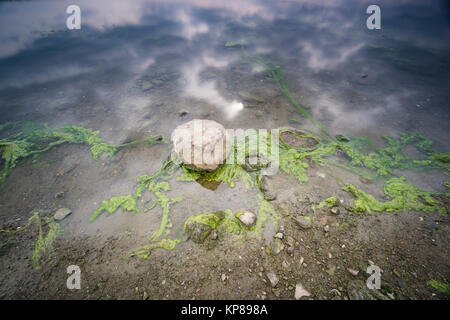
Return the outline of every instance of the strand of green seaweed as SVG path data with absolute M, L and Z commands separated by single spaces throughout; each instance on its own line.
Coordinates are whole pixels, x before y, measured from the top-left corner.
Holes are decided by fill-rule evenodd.
M 102 153 L 109 153 L 111 159 L 116 152 L 122 148 L 144 142 L 146 142 L 152 145 L 158 143 L 168 143 L 168 138 L 157 139 L 157 136 L 152 136 L 148 138 L 118 145 L 109 144 L 99 137 L 99 131 L 94 131 L 90 129 L 79 126 L 66 126 L 54 128 L 50 128 L 46 123 L 30 122 L 9 122 L 4 124 L 0 125 L 0 133 L 6 130 L 19 131 L 12 133 L 5 138 L 0 139 L 0 150 L 4 164 L 3 168 L 0 172 L 0 182 L 4 182 L 6 178 L 15 167 L 20 160 L 31 156 L 35 156 L 63 143 L 87 144 L 91 147 L 90 151 L 93 158 L 97 160 Z

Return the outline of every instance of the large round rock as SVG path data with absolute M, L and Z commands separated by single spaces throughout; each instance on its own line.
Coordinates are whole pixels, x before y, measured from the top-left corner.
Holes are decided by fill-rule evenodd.
M 211 120 L 194 119 L 177 127 L 172 133 L 171 140 L 174 145 L 174 150 L 184 163 L 198 170 L 214 171 L 225 161 L 229 154 L 231 149 L 231 139 L 225 128 L 220 124 Z

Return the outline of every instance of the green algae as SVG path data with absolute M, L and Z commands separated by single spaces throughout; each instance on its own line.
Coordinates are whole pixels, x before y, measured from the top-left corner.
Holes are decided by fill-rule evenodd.
M 38 231 L 38 238 L 34 242 L 34 246 L 31 259 L 33 267 L 37 270 L 41 269 L 42 265 L 51 263 L 55 255 L 54 244 L 55 240 L 62 231 L 60 226 L 54 219 L 46 216 L 43 223 L 40 215 L 38 211 L 33 211 L 33 215 L 28 219 L 27 223 L 23 226 L 13 230 L 2 229 L 1 232 L 12 234 L 22 231 L 34 225 Z M 43 225 L 47 225 L 47 234 L 44 234 Z
M 0 126 L 0 133 L 6 130 L 13 131 L 5 138 L 0 139 L 0 152 L 4 161 L 4 166 L 0 173 L 0 182 L 4 182 L 6 178 L 15 167 L 20 160 L 28 157 L 37 155 L 63 143 L 86 144 L 90 146 L 90 150 L 92 157 L 96 160 L 104 153 L 109 153 L 110 159 L 121 148 L 145 141 L 152 145 L 158 143 L 166 143 L 168 140 L 159 136 L 152 136 L 146 139 L 135 141 L 120 145 L 114 145 L 106 143 L 103 139 L 99 137 L 99 131 L 94 131 L 90 129 L 78 126 L 66 126 L 54 128 L 50 128 L 46 123 L 28 122 L 9 122 Z
M 89 217 L 89 222 L 93 222 L 101 214 L 106 211 L 106 216 L 115 213 L 120 206 L 124 211 L 128 211 L 137 212 L 138 210 L 136 204 L 136 200 L 133 196 L 129 195 L 124 196 L 114 196 L 107 200 L 103 200 L 100 205 L 98 209 Z
M 214 213 L 207 213 L 205 214 L 197 214 L 192 216 L 187 219 L 184 226 L 184 230 L 186 231 L 189 223 L 192 222 L 204 224 L 208 226 L 212 229 L 216 229 L 220 222 L 224 218 Z
M 385 182 L 383 190 L 385 195 L 389 196 L 391 200 L 383 202 L 376 200 L 374 196 L 368 194 L 351 184 L 346 184 L 342 189 L 350 193 L 355 197 L 354 204 L 352 211 L 357 212 L 373 211 L 378 212 L 399 212 L 405 209 L 427 212 L 438 212 L 445 215 L 445 209 L 439 204 L 437 200 L 432 197 L 433 193 L 420 190 L 419 188 L 406 182 L 404 177 L 393 178 Z
M 319 203 L 319 206 L 316 208 L 320 208 L 318 209 L 325 207 L 331 208 L 336 206 L 339 205 L 339 200 L 334 196 L 333 196 L 326 199 Z
M 450 284 L 439 281 L 435 279 L 431 279 L 426 283 L 429 285 L 434 289 L 439 292 L 444 294 L 448 296 L 450 296 Z
M 43 263 L 50 263 L 52 258 L 54 257 L 54 243 L 57 237 L 62 231 L 62 230 L 59 224 L 55 222 L 51 218 L 47 219 L 48 230 L 45 236 L 42 228 L 42 224 L 40 219 L 39 214 L 35 213 L 31 219 L 33 219 L 38 227 L 39 231 L 38 238 L 34 244 L 34 248 L 32 256 L 32 261 L 34 269 L 40 269 Z
M 179 239 L 174 239 L 164 238 L 157 242 L 153 243 L 152 244 L 143 246 L 129 253 L 125 258 L 127 259 L 133 257 L 138 257 L 143 259 L 147 259 L 155 249 L 159 248 L 164 249 L 169 251 L 173 250 L 180 241 Z

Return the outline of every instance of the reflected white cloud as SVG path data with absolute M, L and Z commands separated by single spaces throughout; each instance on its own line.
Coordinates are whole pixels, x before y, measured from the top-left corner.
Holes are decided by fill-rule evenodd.
M 343 46 L 338 48 L 333 48 L 336 50 L 327 50 L 331 48 L 318 47 L 314 46 L 311 42 L 304 42 L 303 50 L 308 56 L 308 67 L 316 71 L 324 69 L 328 69 L 337 67 L 340 64 L 347 62 L 351 55 L 355 54 L 359 50 L 364 46 L 364 43 L 359 43 L 354 45 L 350 47 Z M 330 51 L 335 51 L 335 54 L 330 54 Z
M 238 101 L 227 101 L 219 92 L 216 87 L 216 82 L 211 80 L 204 82 L 201 81 L 200 74 L 205 68 L 209 67 L 224 68 L 232 61 L 221 60 L 205 54 L 203 57 L 192 63 L 183 69 L 183 73 L 187 83 L 184 90 L 187 95 L 204 100 L 222 110 L 225 114 L 228 120 L 233 119 L 243 108 L 243 104 Z

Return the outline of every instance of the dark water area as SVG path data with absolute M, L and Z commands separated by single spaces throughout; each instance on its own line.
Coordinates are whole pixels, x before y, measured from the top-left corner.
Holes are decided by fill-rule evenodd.
M 318 132 L 317 128 L 297 111 L 259 65 L 250 63 L 241 47 L 225 45 L 238 41 L 252 55 L 261 57 L 284 70 L 287 86 L 294 99 L 334 135 L 347 134 L 370 137 L 376 146 L 384 146 L 383 134 L 398 137 L 400 133 L 420 133 L 433 140 L 435 151 L 450 150 L 450 5 L 448 1 L 397 0 L 376 2 L 381 9 L 381 30 L 368 30 L 366 8 L 373 3 L 365 0 L 245 1 L 145 1 L 76 1 L 81 10 L 81 30 L 68 30 L 66 9 L 73 1 L 58 1 L 16 1 L 0 3 L 0 125 L 12 121 L 35 121 L 48 123 L 50 127 L 76 125 L 100 131 L 100 136 L 110 143 L 119 144 L 159 134 L 169 137 L 176 126 L 196 118 L 215 120 L 228 128 L 246 128 L 267 129 L 292 126 Z M 138 176 L 158 171 L 171 152 L 167 146 L 139 146 L 122 150 L 110 161 L 104 158 L 94 162 L 87 147 L 76 145 L 62 145 L 42 155 L 40 168 L 29 159 L 21 162 L 8 178 L 0 203 L 4 220 L 19 218 L 37 207 L 70 207 L 73 211 L 71 218 L 60 223 L 76 239 L 96 235 L 113 236 L 130 230 L 139 238 L 135 243 L 124 245 L 121 253 L 146 243 L 148 235 L 159 227 L 160 215 L 115 214 L 88 224 L 89 217 L 105 198 L 134 192 Z M 246 195 L 242 182 L 230 189 L 224 182 L 216 190 L 208 190 L 197 184 L 187 184 L 171 179 L 172 196 L 183 197 L 183 205 L 174 205 L 171 213 L 174 237 L 183 234 L 183 222 L 193 213 L 230 209 L 235 211 L 245 207 L 257 211 L 258 201 L 256 194 Z M 339 169 L 312 168 L 310 184 L 299 186 L 298 181 L 286 175 L 275 177 L 273 183 L 275 189 L 283 191 L 278 196 L 279 201 L 286 201 L 303 193 L 316 193 L 322 198 L 336 194 L 349 201 L 353 200 L 331 177 L 337 175 L 347 182 L 363 185 L 356 174 Z M 442 183 L 449 179 L 439 171 L 407 171 L 401 173 L 413 184 L 430 192 L 447 192 Z M 381 184 L 364 185 L 365 190 L 379 198 L 383 197 Z M 266 228 L 264 236 L 266 245 L 277 230 Z M 64 199 L 58 202 L 54 195 L 62 190 L 66 193 Z M 382 227 L 388 229 L 396 223 L 390 220 Z M 449 248 L 439 248 L 446 257 Z

